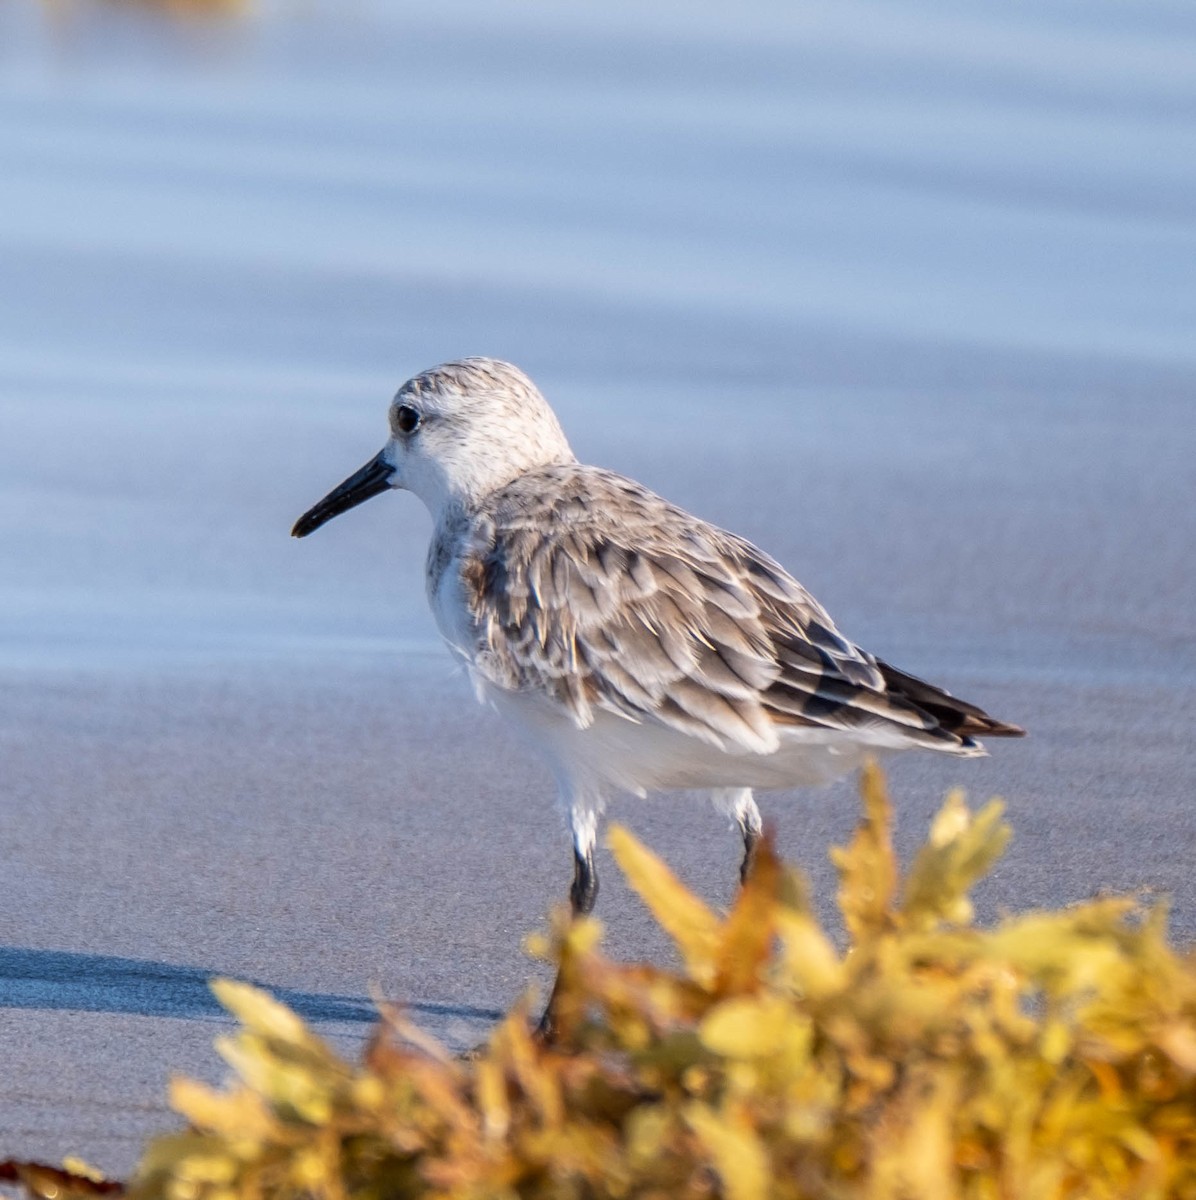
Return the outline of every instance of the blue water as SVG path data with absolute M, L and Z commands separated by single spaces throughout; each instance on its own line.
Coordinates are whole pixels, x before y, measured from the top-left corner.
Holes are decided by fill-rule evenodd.
M 300 547 L 285 537 L 293 517 L 378 447 L 386 398 L 407 374 L 447 357 L 486 352 L 517 360 L 550 391 L 581 454 L 643 476 L 708 516 L 757 536 L 867 631 L 917 638 L 901 616 L 938 608 L 944 626 L 985 634 L 976 607 L 1008 610 L 993 629 L 1045 619 L 1048 639 L 1079 615 L 1092 635 L 1149 624 L 1191 636 L 1191 531 L 1162 515 L 1191 511 L 1196 339 L 1196 12 L 1182 3 L 992 6 L 927 3 L 617 4 L 273 4 L 239 21 L 179 26 L 137 10 L 0 4 L 0 445 L 0 667 L 169 665 L 192 659 L 432 647 L 419 573 L 427 522 L 414 502 L 388 501 Z M 968 517 L 965 529 L 942 526 L 943 505 Z M 763 499 L 743 486 L 748 478 L 770 481 Z

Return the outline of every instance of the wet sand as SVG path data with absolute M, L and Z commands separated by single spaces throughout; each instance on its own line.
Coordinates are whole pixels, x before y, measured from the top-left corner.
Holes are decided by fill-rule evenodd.
M 463 681 L 438 664 L 397 659 L 349 669 L 247 673 L 235 667 L 199 678 L 118 682 L 73 676 L 8 681 L 21 717 L 5 721 L 7 910 L 0 960 L 1 1018 L 9 1078 L 0 1120 L 12 1152 L 54 1157 L 73 1149 L 118 1171 L 128 1168 L 138 1136 L 170 1124 L 161 1099 L 167 1073 L 182 1070 L 216 1082 L 224 1072 L 209 1047 L 222 1019 L 202 990 L 203 975 L 229 975 L 267 983 L 352 1054 L 367 1031 L 370 993 L 407 1002 L 423 1025 L 459 1048 L 480 1039 L 493 1018 L 546 973 L 521 955 L 521 940 L 564 895 L 569 869 L 567 835 L 552 806 L 550 781 L 499 721 L 474 706 Z M 1191 803 L 1190 686 L 1088 685 L 958 668 L 939 678 L 1030 726 L 1032 738 L 968 764 L 910 755 L 892 766 L 901 848 L 908 856 L 947 786 L 962 782 L 975 800 L 999 792 L 1008 799 L 1015 843 L 977 897 L 982 919 L 1008 909 L 1064 903 L 1104 890 L 1149 888 L 1172 898 L 1177 936 L 1196 933 L 1196 898 L 1189 871 L 1196 824 Z M 615 805 L 612 816 L 632 827 L 716 904 L 731 899 L 738 840 L 700 796 L 672 795 Z M 847 837 L 858 811 L 850 784 L 763 799 L 787 855 L 808 871 L 829 920 L 835 883 L 824 850 Z M 667 953 L 603 850 L 601 912 L 613 951 L 624 956 Z
M 1196 760 L 1190 730 L 1196 695 L 1196 361 L 1185 314 L 1192 312 L 1191 17 L 1160 3 L 1130 18 L 1104 7 L 970 18 L 909 2 L 897 24 L 816 6 L 799 22 L 766 5 L 735 25 L 702 8 L 677 27 L 617 6 L 497 18 L 463 7 L 474 32 L 397 8 L 346 22 L 266 17 L 195 47 L 136 18 L 100 36 L 46 40 L 26 10 L 0 8 L 0 257 L 0 538 L 0 856 L 7 888 L 0 916 L 0 1157 L 81 1155 L 124 1173 L 145 1133 L 172 1125 L 163 1098 L 170 1071 L 222 1077 L 210 1040 L 224 1022 L 203 988 L 214 973 L 273 987 L 351 1053 L 367 1032 L 370 989 L 402 1001 L 452 1046 L 469 1045 L 543 970 L 520 952 L 570 878 L 568 842 L 546 771 L 473 695 L 438 643 L 422 595 L 427 517 L 410 496 L 383 497 L 299 544 L 286 536 L 294 518 L 381 445 L 386 400 L 401 378 L 446 356 L 491 352 L 521 363 L 545 388 L 582 458 L 626 472 L 774 553 L 827 605 L 848 637 L 1031 731 L 975 763 L 912 754 L 891 765 L 904 852 L 916 845 L 947 787 L 1006 797 L 1016 839 L 978 898 L 981 916 L 1123 889 L 1170 896 L 1177 938 L 1196 937 Z M 716 903 L 732 896 L 737 840 L 700 797 L 617 803 L 613 811 Z M 828 917 L 835 883 L 825 852 L 856 820 L 851 782 L 762 799 L 787 854 L 809 872 Z M 602 851 L 599 913 L 620 956 L 666 952 Z

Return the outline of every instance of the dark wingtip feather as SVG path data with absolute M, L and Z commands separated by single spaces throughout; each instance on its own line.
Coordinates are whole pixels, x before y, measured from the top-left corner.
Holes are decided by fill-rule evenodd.
M 985 723 L 970 724 L 964 727 L 968 732 L 979 734 L 985 737 L 1007 737 L 1014 738 L 1026 736 L 1026 730 L 1018 725 L 986 717 Z
M 941 728 L 966 739 L 972 737 L 1023 737 L 1026 731 L 1020 726 L 991 717 L 979 707 L 954 697 L 948 692 L 925 681 L 901 671 L 878 659 L 877 663 L 889 692 L 902 697 L 928 713 L 937 720 Z

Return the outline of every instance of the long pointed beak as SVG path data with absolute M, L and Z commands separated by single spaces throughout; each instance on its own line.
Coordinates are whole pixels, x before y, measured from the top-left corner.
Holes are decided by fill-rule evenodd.
M 298 519 L 292 530 L 292 536 L 300 538 L 305 537 L 333 518 L 384 491 L 389 487 L 395 468 L 383 458 L 383 451 L 334 489 Z

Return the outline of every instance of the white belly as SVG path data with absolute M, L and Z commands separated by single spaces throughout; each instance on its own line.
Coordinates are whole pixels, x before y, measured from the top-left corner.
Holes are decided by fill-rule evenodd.
M 547 757 L 564 789 L 575 793 L 625 790 L 640 795 L 649 790 L 735 788 L 777 789 L 824 784 L 853 771 L 869 756 L 894 748 L 860 741 L 860 734 L 803 729 L 785 733 L 780 748 L 772 754 L 732 753 L 649 719 L 637 723 L 602 709 L 595 710 L 593 724 L 582 729 L 565 712 L 542 697 L 502 690 L 482 680 L 478 692 L 525 732 L 532 744 Z

